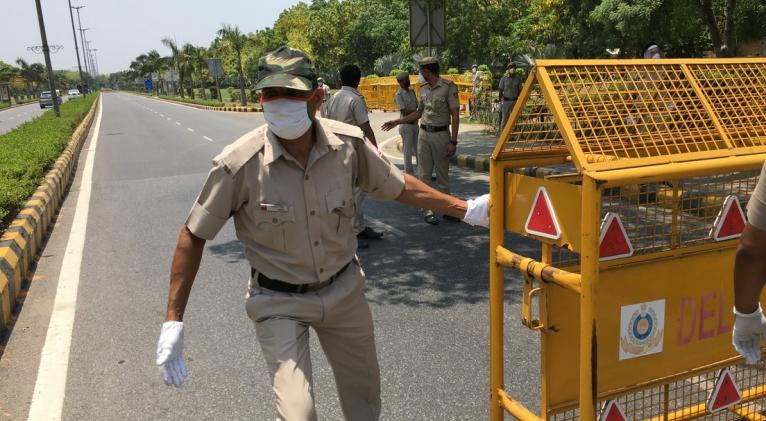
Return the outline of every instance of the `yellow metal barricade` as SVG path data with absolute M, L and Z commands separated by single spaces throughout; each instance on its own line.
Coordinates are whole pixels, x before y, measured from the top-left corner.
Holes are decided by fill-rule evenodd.
M 364 97 L 369 109 L 375 109 L 387 111 L 398 111 L 394 100 L 396 92 L 399 88 L 398 83 L 394 77 L 380 77 L 371 79 L 365 78 L 361 80 L 358 90 Z M 453 81 L 458 86 L 459 102 L 462 110 L 467 110 L 467 106 L 472 98 L 471 90 L 472 86 L 469 80 L 463 75 L 441 75 L 442 78 Z M 419 101 L 420 95 L 420 91 L 417 75 L 410 75 L 411 86 Z
M 746 366 L 731 345 L 733 294 L 732 273 L 738 233 L 745 222 L 742 215 L 766 155 L 766 59 L 688 60 L 540 60 L 530 75 L 492 156 L 490 168 L 490 364 L 491 420 L 502 420 L 504 411 L 523 420 L 627 419 L 636 420 L 737 419 L 766 420 L 766 366 Z M 504 268 L 517 268 L 524 278 L 521 324 L 540 333 L 540 415 L 528 410 L 505 392 L 504 361 L 515 357 L 504 353 Z M 505 244 L 505 230 L 538 240 L 542 247 L 539 260 L 516 254 Z M 743 400 L 719 409 L 719 370 L 728 368 L 737 390 Z

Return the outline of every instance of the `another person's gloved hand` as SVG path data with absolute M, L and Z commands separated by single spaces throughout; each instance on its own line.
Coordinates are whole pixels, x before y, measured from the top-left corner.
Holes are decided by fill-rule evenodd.
M 748 364 L 755 364 L 760 360 L 761 356 L 760 341 L 763 336 L 766 340 L 766 317 L 764 317 L 760 304 L 758 310 L 749 314 L 743 314 L 734 309 L 735 317 L 732 342 L 736 351 L 745 358 Z
M 463 221 L 471 225 L 478 225 L 489 228 L 489 206 L 490 194 L 485 194 L 474 199 L 470 199 L 467 201 L 468 207 Z
M 183 322 L 175 321 L 168 321 L 163 323 L 160 336 L 157 347 L 157 357 L 156 362 L 163 379 L 167 385 L 171 385 L 180 386 L 187 375 L 187 371 L 183 357 Z

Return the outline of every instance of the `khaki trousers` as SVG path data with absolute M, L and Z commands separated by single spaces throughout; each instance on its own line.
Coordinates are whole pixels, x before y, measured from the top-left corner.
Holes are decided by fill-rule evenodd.
M 414 168 L 412 162 L 413 154 L 417 160 L 418 138 L 419 127 L 415 124 L 399 124 L 399 133 L 402 139 L 403 145 L 403 155 L 405 170 L 406 173 L 413 175 L 414 173 Z
M 449 130 L 430 133 L 420 129 L 418 139 L 418 176 L 421 181 L 444 193 L 450 194 L 449 175 L 449 163 L 450 159 L 447 155 L 447 151 L 450 139 L 450 134 Z M 436 175 L 436 182 L 432 183 L 431 176 L 434 171 Z M 433 214 L 432 210 L 424 210 L 424 214 Z
M 514 106 L 515 106 L 516 100 L 502 100 L 501 109 L 501 122 L 500 129 L 501 133 L 504 130 L 505 126 L 509 119 L 510 114 Z
M 280 293 L 252 285 L 246 304 L 247 314 L 255 323 L 257 337 L 270 372 L 273 390 L 276 396 L 278 419 L 288 421 L 316 420 L 317 416 L 314 404 L 311 360 L 309 342 L 309 326 L 314 329 L 334 374 L 342 410 L 346 420 L 378 420 L 380 415 L 380 377 L 374 337 L 372 317 L 364 292 L 364 273 L 355 260 L 332 284 L 317 291 L 300 294 Z

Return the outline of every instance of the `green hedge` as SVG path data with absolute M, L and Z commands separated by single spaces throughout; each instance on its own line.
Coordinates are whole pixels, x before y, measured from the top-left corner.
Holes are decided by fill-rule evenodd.
M 170 96 L 160 95 L 160 98 L 180 102 L 193 104 L 197 105 L 217 107 L 223 107 L 224 103 L 212 100 L 193 99 L 176 97 L 177 96 Z
M 60 106 L 61 118 L 55 118 L 52 109 L 31 121 L 24 123 L 13 130 L 0 136 L 0 232 L 1 234 L 24 203 L 42 182 L 45 175 L 67 146 L 75 129 L 88 112 L 95 99 L 97 94 L 91 93 L 75 101 L 68 101 Z
M 11 104 L 10 103 L 0 102 L 0 110 L 3 109 L 10 107 Z

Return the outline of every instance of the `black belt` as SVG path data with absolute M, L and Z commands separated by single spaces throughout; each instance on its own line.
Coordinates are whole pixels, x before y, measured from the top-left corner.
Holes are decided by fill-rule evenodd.
M 436 132 L 440 132 L 448 130 L 448 126 L 432 126 L 428 125 L 420 124 L 420 128 L 430 133 Z
M 325 281 L 311 284 L 294 284 L 285 282 L 267 277 L 262 273 L 258 272 L 258 285 L 262 287 L 273 291 L 289 293 L 303 293 L 317 290 L 330 285 L 346 270 L 353 260 L 352 260 L 341 268 L 341 269 Z M 251 268 L 251 277 L 253 277 L 257 271 L 255 268 Z
M 503 100 L 508 101 L 516 101 L 518 98 L 519 97 L 515 98 L 509 98 L 503 97 Z

